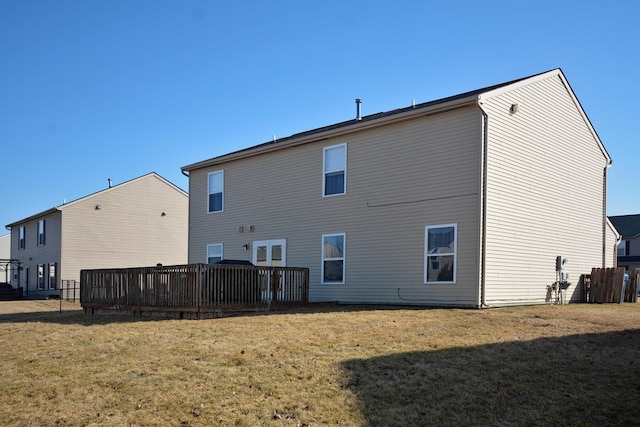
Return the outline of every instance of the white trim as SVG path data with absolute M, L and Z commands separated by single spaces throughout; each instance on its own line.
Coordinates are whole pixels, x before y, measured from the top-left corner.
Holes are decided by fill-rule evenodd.
M 206 208 L 208 214 L 212 214 L 216 213 L 223 212 L 225 203 L 224 202 L 224 169 L 211 172 L 207 173 L 207 195 Z M 210 177 L 215 174 L 220 174 L 222 179 L 221 187 L 220 192 L 222 196 L 221 210 L 211 211 L 210 208 L 210 195 L 219 193 L 216 190 L 216 193 L 212 193 L 210 187 Z
M 209 262 L 209 248 L 215 246 L 219 246 L 220 248 L 220 260 L 224 259 L 224 248 L 223 243 L 215 243 L 211 244 L 206 245 L 205 262 L 207 265 Z
M 335 144 L 337 145 L 328 146 L 323 148 L 323 156 L 322 179 L 322 197 L 331 197 L 345 195 L 347 186 L 347 143 Z M 325 187 L 326 187 L 326 174 L 333 172 L 338 172 L 343 170 L 344 176 L 344 185 L 343 192 L 334 194 L 327 195 Z M 340 148 L 344 146 L 344 168 L 342 169 L 331 170 L 327 171 L 326 168 L 326 161 L 327 151 L 334 149 Z
M 458 231 L 458 223 L 452 223 L 450 224 L 429 225 L 425 226 L 424 243 L 424 275 L 423 279 L 425 284 L 429 285 L 438 284 L 456 284 L 457 272 L 457 253 Z M 438 253 L 437 256 L 453 256 L 453 281 L 428 281 L 427 278 L 429 258 L 435 255 L 431 254 L 428 254 L 428 230 L 436 228 L 445 228 L 447 227 L 453 227 L 454 231 L 454 242 L 453 252 L 443 253 Z
M 345 284 L 346 278 L 346 233 L 337 233 L 323 234 L 321 241 L 321 273 L 320 280 L 321 284 L 325 285 L 330 285 L 334 284 L 337 285 L 341 284 Z M 342 257 L 325 258 L 325 238 L 334 236 L 341 236 L 343 240 Z M 325 281 L 325 274 L 324 267 L 325 261 L 337 261 L 342 260 L 342 281 Z

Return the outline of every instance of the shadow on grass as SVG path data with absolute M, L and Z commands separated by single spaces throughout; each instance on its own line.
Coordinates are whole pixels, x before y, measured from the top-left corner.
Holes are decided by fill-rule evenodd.
M 451 349 L 403 353 L 379 357 L 346 361 L 343 365 L 350 379 L 347 387 L 358 397 L 363 415 L 370 426 L 450 425 L 640 425 L 640 330 L 634 329 L 619 332 L 581 335 Z

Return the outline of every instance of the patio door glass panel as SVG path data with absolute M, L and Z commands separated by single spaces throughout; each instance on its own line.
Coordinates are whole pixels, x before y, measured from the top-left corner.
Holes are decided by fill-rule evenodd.
M 286 266 L 286 239 L 277 239 L 279 240 L 257 241 L 253 242 L 253 264 L 260 267 L 282 267 Z M 262 293 L 264 299 L 269 301 L 273 297 L 272 293 L 271 278 L 270 274 L 267 274 L 265 280 L 265 286 Z M 276 286 L 276 292 L 282 293 L 282 283 L 278 283 Z

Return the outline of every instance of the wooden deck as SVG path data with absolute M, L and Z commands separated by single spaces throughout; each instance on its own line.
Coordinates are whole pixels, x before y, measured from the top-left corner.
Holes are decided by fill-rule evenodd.
M 186 265 L 115 269 L 82 270 L 80 280 L 80 301 L 85 314 L 124 314 L 138 316 L 169 317 L 199 319 L 217 317 L 239 312 L 276 309 L 308 304 L 309 272 L 308 268 L 284 267 L 262 267 L 230 265 L 190 264 Z

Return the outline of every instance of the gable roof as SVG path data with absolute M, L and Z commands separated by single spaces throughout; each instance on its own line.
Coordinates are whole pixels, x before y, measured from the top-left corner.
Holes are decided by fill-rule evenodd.
M 611 159 L 559 67 L 552 70 L 526 77 L 466 92 L 456 95 L 392 110 L 373 114 L 302 132 L 283 138 L 277 139 L 202 161 L 181 167 L 183 173 L 233 160 L 306 143 L 319 141 L 333 136 L 345 134 L 406 119 L 447 111 L 471 105 L 479 105 L 482 98 L 486 98 L 553 75 L 558 75 L 564 84 L 609 164 Z
M 145 178 L 154 177 L 160 180 L 179 192 L 188 197 L 188 193 L 169 181 L 154 172 L 149 173 L 141 176 L 107 188 L 90 194 L 86 196 L 65 203 L 61 205 L 55 206 L 46 210 L 22 219 L 14 222 L 5 226 L 8 229 L 16 226 L 16 225 L 31 221 L 37 218 L 45 216 L 55 212 L 64 210 L 67 207 L 87 200 L 97 195 L 116 190 L 124 186 L 129 185 Z
M 640 236 L 640 214 L 636 214 L 632 215 L 609 216 L 610 221 L 614 224 L 615 227 L 622 236 L 623 239 L 634 238 Z

